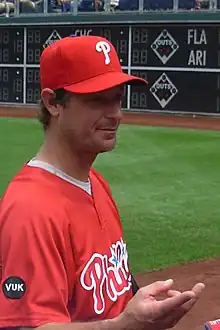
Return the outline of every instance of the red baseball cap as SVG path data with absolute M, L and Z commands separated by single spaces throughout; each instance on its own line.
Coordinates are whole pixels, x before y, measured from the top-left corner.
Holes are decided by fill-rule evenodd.
M 54 90 L 62 88 L 73 93 L 90 93 L 102 91 L 113 87 L 119 85 L 127 83 L 145 84 L 148 82 L 143 79 L 123 73 L 118 56 L 114 47 L 107 39 L 96 36 L 84 36 L 76 37 L 66 37 L 57 41 L 45 49 L 42 53 L 40 61 L 40 69 L 41 87 L 42 89 L 47 88 Z

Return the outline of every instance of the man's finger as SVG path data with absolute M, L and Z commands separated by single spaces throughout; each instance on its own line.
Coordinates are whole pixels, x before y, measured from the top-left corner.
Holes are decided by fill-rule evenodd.
M 194 292 L 195 296 L 189 301 L 183 305 L 184 310 L 189 311 L 195 304 L 201 294 L 205 288 L 205 285 L 203 283 L 199 283 L 197 284 L 193 287 L 191 291 Z
M 197 298 L 201 294 L 205 287 L 206 286 L 202 283 L 197 283 L 196 286 L 195 284 L 191 290 L 192 291 L 195 293 L 195 298 Z M 167 295 L 171 297 L 174 296 L 181 294 L 181 291 L 175 290 L 169 290 L 167 293 Z
M 205 287 L 204 283 L 197 283 L 192 289 L 192 290 L 195 294 L 196 297 L 200 296 L 200 295 L 205 288 Z
M 205 286 L 203 283 L 198 283 L 193 287 L 191 291 L 181 293 L 175 290 L 170 290 L 173 294 L 173 298 L 168 298 L 165 300 L 157 303 L 161 303 L 161 306 L 158 306 L 157 312 L 158 311 L 159 318 L 166 318 L 167 324 L 169 328 L 174 326 L 184 315 L 188 313 L 188 312 L 194 305 L 198 299 L 202 291 L 204 290 Z M 185 304 L 183 301 L 186 300 Z
M 182 294 L 181 293 L 180 291 L 174 290 L 169 290 L 167 293 L 168 296 L 171 297 L 178 295 Z
M 171 279 L 164 281 L 157 281 L 145 287 L 143 287 L 139 290 L 139 294 L 140 294 L 145 298 L 149 298 L 149 296 L 153 296 L 153 297 L 166 292 L 169 291 L 173 284 L 173 280 Z
M 175 297 L 168 298 L 162 301 L 158 301 L 156 305 L 157 305 L 156 311 L 155 311 L 158 315 L 155 317 L 159 318 L 168 316 L 170 313 L 179 308 L 183 305 L 185 304 L 195 297 L 195 293 L 191 291 L 186 291 L 178 295 L 173 296 Z

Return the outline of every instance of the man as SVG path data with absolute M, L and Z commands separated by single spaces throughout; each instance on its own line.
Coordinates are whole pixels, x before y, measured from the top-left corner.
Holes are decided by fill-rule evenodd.
M 100 0 L 93 0 L 93 4 L 95 11 L 101 11 L 103 6 L 102 3 L 102 1 Z
M 119 8 L 119 0 L 105 0 L 104 5 L 104 10 L 107 11 L 112 11 L 114 12 L 117 8 L 118 6 Z
M 10 14 L 14 12 L 15 6 L 14 2 L 13 1 L 1 0 L 0 3 L 0 14 L 1 16 L 5 15 L 6 17 L 10 17 Z
M 16 176 L 9 185 L 2 199 L 0 211 L 0 249 L 1 273 L 0 310 L 0 328 L 10 327 L 69 330 L 142 329 L 162 330 L 173 326 L 195 303 L 204 287 L 201 283 L 196 284 L 193 289 L 182 293 L 171 289 L 173 284 L 172 280 L 157 282 L 138 290 L 129 269 L 127 252 L 118 211 L 106 181 L 91 166 L 99 153 L 112 150 L 116 142 L 116 134 L 121 118 L 121 104 L 124 83 L 146 84 L 144 80 L 123 73 L 114 46 L 104 38 L 92 36 L 82 37 L 67 37 L 50 46 L 42 53 L 40 66 L 42 94 L 41 117 L 45 133 L 44 143 L 38 153 Z M 165 300 L 157 301 L 156 296 L 162 293 L 168 294 Z

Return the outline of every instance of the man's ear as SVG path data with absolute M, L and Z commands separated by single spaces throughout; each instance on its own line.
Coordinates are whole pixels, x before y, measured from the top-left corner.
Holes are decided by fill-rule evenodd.
M 48 111 L 53 117 L 58 117 L 60 113 L 60 107 L 55 101 L 55 99 L 56 95 L 54 91 L 48 88 L 46 88 L 42 90 L 41 95 L 41 99 Z

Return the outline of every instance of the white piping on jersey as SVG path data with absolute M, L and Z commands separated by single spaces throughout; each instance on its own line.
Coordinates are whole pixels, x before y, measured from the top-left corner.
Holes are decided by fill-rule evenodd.
M 85 182 L 75 179 L 62 171 L 54 166 L 45 162 L 33 159 L 26 164 L 29 166 L 41 168 L 53 174 L 70 183 L 82 189 L 88 193 L 90 195 L 92 195 L 91 187 L 91 183 L 89 179 L 87 182 Z

